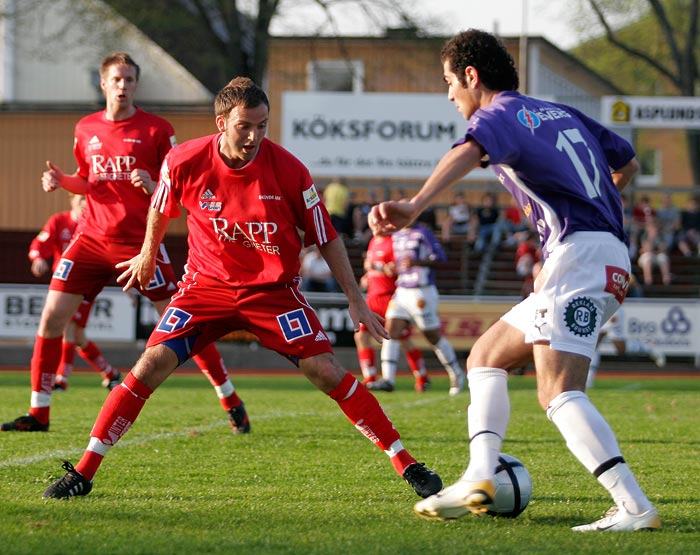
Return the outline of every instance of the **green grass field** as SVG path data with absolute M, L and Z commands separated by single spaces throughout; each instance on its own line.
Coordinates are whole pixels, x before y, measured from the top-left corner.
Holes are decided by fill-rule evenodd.
M 569 453 L 557 431 L 537 405 L 533 377 L 511 377 L 512 416 L 504 451 L 520 458 L 529 468 L 534 484 L 533 501 L 517 520 L 470 516 L 451 522 L 425 522 L 413 514 L 412 506 L 419 498 L 393 471 L 387 457 L 352 428 L 335 404 L 300 377 L 261 374 L 234 378 L 252 420 L 252 434 L 234 437 L 211 387 L 201 375 L 175 375 L 153 395 L 136 424 L 106 458 L 90 496 L 63 501 L 42 501 L 41 492 L 64 471 L 59 466 L 64 457 L 76 463 L 85 447 L 93 421 L 106 395 L 95 375 L 75 374 L 68 392 L 54 396 L 50 433 L 0 433 L 0 550 L 4 555 L 35 554 L 317 554 L 321 555 L 428 554 L 682 554 L 696 553 L 700 542 L 698 511 L 700 503 L 700 380 L 691 378 L 600 378 L 590 396 L 614 427 L 626 458 L 662 515 L 663 530 L 628 534 L 576 534 L 569 527 L 594 520 L 613 504 L 606 493 Z M 446 485 L 458 478 L 467 463 L 466 416 L 467 392 L 450 400 L 446 380 L 439 375 L 428 393 L 416 395 L 408 378 L 400 378 L 396 392 L 379 397 L 412 454 L 440 473 Z M 9 420 L 26 411 L 29 397 L 28 373 L 0 372 L 0 420 Z

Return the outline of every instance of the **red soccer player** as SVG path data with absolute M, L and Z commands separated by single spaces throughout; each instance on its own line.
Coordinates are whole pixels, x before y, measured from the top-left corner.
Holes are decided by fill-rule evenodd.
M 171 150 L 163 164 L 159 186 L 152 200 L 145 241 L 139 255 L 119 265 L 124 271 L 118 279 L 126 288 L 149 283 L 157 269 L 158 248 L 171 218 L 180 214 L 179 205 L 187 210 L 189 249 L 186 274 L 148 341 L 145 352 L 119 387 L 112 390 L 95 422 L 86 452 L 75 467 L 65 461 L 66 474 L 44 491 L 44 498 L 63 498 L 90 493 L 92 481 L 108 450 L 127 432 L 153 391 L 186 359 L 231 330 L 243 329 L 255 334 L 263 346 L 278 352 L 298 366 L 315 386 L 334 400 L 353 425 L 388 455 L 395 470 L 424 498 L 443 487 L 440 477 L 420 463 L 403 447 L 399 434 L 373 395 L 336 361 L 326 331 L 299 289 L 300 254 L 303 234 L 305 245 L 316 244 L 348 298 L 350 315 L 356 327 L 362 322 L 378 341 L 388 336 L 379 318 L 369 310 L 354 278 L 348 256 L 306 167 L 283 148 L 265 138 L 269 115 L 269 102 L 264 91 L 247 78 L 235 78 L 215 98 L 217 134 L 189 141 Z
M 84 300 L 77 311 L 66 326 L 63 337 L 61 362 L 57 372 L 54 389 L 65 390 L 68 386 L 68 378 L 72 372 L 76 346 L 80 356 L 89 363 L 91 367 L 103 376 L 102 385 L 110 390 L 118 384 L 121 377 L 119 371 L 115 369 L 105 360 L 96 344 L 87 338 L 85 330 L 93 303 Z M 85 205 L 85 196 L 70 193 L 70 210 L 57 213 L 49 218 L 38 235 L 32 240 L 28 256 L 31 262 L 31 272 L 36 277 L 42 277 L 57 266 L 64 250 L 68 246 L 77 226 Z
M 361 280 L 365 285 L 367 293 L 367 304 L 372 311 L 384 317 L 390 300 L 396 288 L 396 266 L 393 254 L 393 241 L 390 233 L 377 233 L 370 239 L 365 257 L 364 265 L 365 273 Z M 404 350 L 410 368 L 415 378 L 415 390 L 422 393 L 429 387 L 430 382 L 421 350 L 414 346 L 410 339 L 412 330 L 410 324 L 402 331 L 399 339 Z M 376 363 L 376 355 L 372 337 L 364 324 L 360 324 L 360 329 L 354 335 L 361 370 L 365 384 L 376 381 L 377 372 Z
M 114 265 L 137 254 L 143 242 L 150 197 L 155 188 L 160 164 L 175 143 L 174 131 L 170 123 L 135 106 L 134 99 L 141 69 L 127 53 L 112 53 L 103 60 L 100 69 L 101 85 L 106 101 L 105 109 L 82 118 L 75 127 L 74 154 L 79 169 L 73 174 L 68 174 L 50 161 L 42 177 L 42 187 L 47 193 L 62 188 L 70 192 L 87 196 L 87 206 L 72 241 L 63 253 L 52 278 L 36 337 L 31 365 L 32 390 L 29 413 L 1 426 L 1 431 L 48 431 L 50 404 L 56 372 L 61 358 L 63 330 L 83 300 L 93 301 L 109 280 L 117 273 Z M 213 344 L 201 350 L 195 360 L 215 388 L 221 404 L 228 413 L 234 433 L 244 433 L 251 429 L 245 408 L 228 377 L 219 352 Z M 175 275 L 164 245 L 158 244 L 157 266 L 151 280 L 139 287 L 139 292 L 150 299 L 161 313 L 177 286 Z

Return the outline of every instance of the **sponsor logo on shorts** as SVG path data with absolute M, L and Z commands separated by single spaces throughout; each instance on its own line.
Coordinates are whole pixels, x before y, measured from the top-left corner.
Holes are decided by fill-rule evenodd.
M 53 274 L 53 278 L 64 281 L 66 281 L 72 269 L 74 262 L 70 260 L 62 257 Z
M 595 331 L 597 320 L 597 310 L 591 299 L 584 297 L 576 297 L 567 306 L 565 310 L 565 322 L 568 329 L 574 334 L 580 336 L 589 336 Z
M 627 271 L 622 268 L 611 266 L 606 266 L 606 282 L 605 291 L 612 294 L 620 304 L 621 304 L 626 296 L 630 281 L 630 277 Z
M 310 324 L 303 309 L 297 309 L 277 316 L 277 320 L 280 327 L 287 342 L 291 342 L 303 337 L 310 335 L 313 332 Z

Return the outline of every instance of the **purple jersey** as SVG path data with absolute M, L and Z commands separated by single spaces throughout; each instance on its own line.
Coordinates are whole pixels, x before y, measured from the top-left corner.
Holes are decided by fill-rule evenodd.
M 434 268 L 423 266 L 412 266 L 408 268 L 402 268 L 401 260 L 408 258 L 414 260 L 445 262 L 446 258 L 444 251 L 432 232 L 424 225 L 417 223 L 412 227 L 400 230 L 393 234 L 393 243 L 394 259 L 397 264 L 397 278 L 396 283 L 397 287 L 415 288 L 436 284 Z
M 465 137 L 455 144 L 461 144 L 472 138 L 483 147 L 487 155 L 487 164 L 491 165 L 500 182 L 513 196 L 539 233 L 544 259 L 564 237 L 578 231 L 596 231 L 609 232 L 625 242 L 620 195 L 612 180 L 610 169 L 620 169 L 636 155 L 631 145 L 622 138 L 572 107 L 531 98 L 511 91 L 500 93 L 490 105 L 476 111 L 470 119 Z

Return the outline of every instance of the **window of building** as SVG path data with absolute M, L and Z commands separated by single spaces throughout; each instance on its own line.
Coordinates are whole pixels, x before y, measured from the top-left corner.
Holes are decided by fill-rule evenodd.
M 362 61 L 356 60 L 316 60 L 307 62 L 307 88 L 311 91 L 362 92 L 364 87 L 364 65 Z
M 661 173 L 660 152 L 656 149 L 645 148 L 637 150 L 637 158 L 640 164 L 640 169 L 636 179 L 636 183 L 641 186 L 657 186 L 661 184 Z

